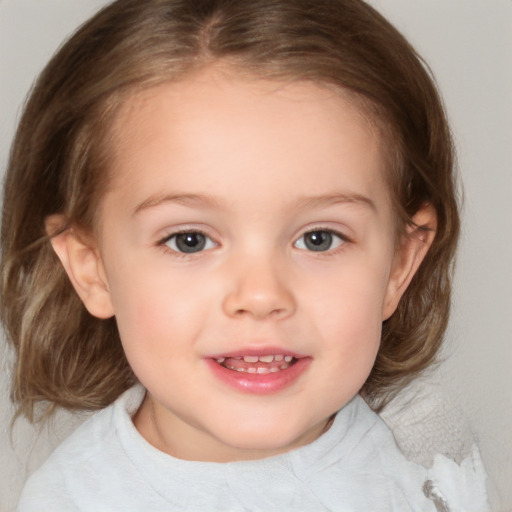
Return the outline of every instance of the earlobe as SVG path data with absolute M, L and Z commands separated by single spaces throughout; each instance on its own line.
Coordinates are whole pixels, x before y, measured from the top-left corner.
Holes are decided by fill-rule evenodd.
M 382 321 L 386 320 L 393 314 L 397 307 L 400 300 L 420 266 L 427 253 L 430 248 L 435 237 L 437 222 L 437 216 L 434 208 L 429 204 L 424 204 L 414 216 L 401 245 L 397 253 L 388 284 L 385 299 L 383 306 Z
M 46 230 L 50 238 L 53 249 L 61 262 L 75 290 L 89 312 L 94 316 L 100 318 L 109 318 L 113 316 L 114 312 L 110 294 L 100 254 L 96 246 L 89 237 L 84 236 L 71 227 L 63 228 L 65 221 L 64 215 L 50 215 L 45 221 Z

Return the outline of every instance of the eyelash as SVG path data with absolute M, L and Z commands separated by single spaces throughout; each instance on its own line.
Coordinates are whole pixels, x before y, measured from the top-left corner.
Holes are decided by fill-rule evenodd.
M 319 227 L 317 228 L 310 229 L 305 232 L 295 241 L 293 245 L 298 249 L 303 250 L 314 253 L 318 253 L 326 256 L 335 254 L 347 243 L 351 241 L 348 237 L 341 233 L 332 229 Z M 337 243 L 333 239 L 334 237 L 340 240 L 335 247 L 329 247 L 324 250 L 319 250 L 309 249 L 306 247 L 299 247 L 298 245 L 300 241 L 305 239 L 309 235 L 318 234 L 320 233 L 327 234 L 331 237 L 330 244 Z
M 169 244 L 172 240 L 181 235 L 192 235 L 196 236 L 199 235 L 205 238 L 205 244 L 211 243 L 214 247 L 218 245 L 210 236 L 203 231 L 198 229 L 184 229 L 169 234 L 167 235 L 157 242 L 157 245 L 166 251 L 169 251 L 173 253 L 173 255 L 180 257 L 189 257 L 203 252 L 212 248 L 213 247 L 202 248 L 198 251 L 181 251 L 176 245 L 176 248 L 170 247 Z M 175 241 L 174 245 L 177 243 Z
M 194 255 L 202 253 L 218 245 L 210 236 L 203 231 L 198 229 L 184 229 L 167 235 L 157 242 L 157 246 L 161 247 L 166 251 L 171 251 L 175 256 L 182 257 L 190 257 Z M 293 247 L 304 251 L 326 255 L 336 254 L 341 247 L 351 240 L 343 234 L 333 229 L 318 227 L 319 228 L 310 229 L 306 231 L 293 243 Z M 176 239 L 181 235 L 199 236 L 204 238 L 202 246 L 197 250 L 186 251 L 179 248 L 176 244 Z M 300 241 L 313 234 L 317 234 L 328 235 L 327 240 L 329 247 L 321 250 L 322 240 L 316 245 L 319 250 L 307 246 L 307 242 L 302 243 L 303 247 L 299 246 Z M 174 247 L 170 247 L 170 242 L 174 239 Z M 331 247 L 334 243 L 338 244 L 334 247 Z M 338 243 L 333 239 L 337 237 Z M 188 246 L 193 249 L 193 246 Z

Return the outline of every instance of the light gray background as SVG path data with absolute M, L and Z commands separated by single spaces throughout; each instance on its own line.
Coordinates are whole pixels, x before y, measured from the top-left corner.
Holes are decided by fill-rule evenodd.
M 458 155 L 465 195 L 463 236 L 459 255 L 453 315 L 445 347 L 446 361 L 430 380 L 442 383 L 442 389 L 466 412 L 490 476 L 493 512 L 512 511 L 512 212 L 512 0 L 371 0 L 373 4 L 399 28 L 426 59 L 434 71 L 445 100 L 458 148 Z M 105 2 L 101 0 L 0 0 L 0 167 L 3 173 L 20 106 L 35 76 L 66 35 Z M 11 511 L 27 472 L 33 471 L 54 445 L 81 419 L 62 414 L 40 434 L 22 420 L 17 424 L 11 441 L 8 433 L 11 410 L 8 401 L 8 356 L 0 342 L 0 477 L 0 512 Z

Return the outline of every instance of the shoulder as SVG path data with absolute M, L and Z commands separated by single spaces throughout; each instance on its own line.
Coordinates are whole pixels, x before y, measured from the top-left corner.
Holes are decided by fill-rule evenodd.
M 79 503 L 89 495 L 91 491 L 104 485 L 103 481 L 110 470 L 121 462 L 124 455 L 118 439 L 118 425 L 116 425 L 116 415 L 125 407 L 125 403 L 130 397 L 135 400 L 139 400 L 136 390 L 130 390 L 113 404 L 95 414 L 79 427 L 55 450 L 41 467 L 29 477 L 22 491 L 18 506 L 19 512 L 29 512 L 37 510 L 70 511 L 81 510 Z
M 486 474 L 477 449 L 474 447 L 470 455 L 459 464 L 450 458 L 440 454 L 436 455 L 432 465 L 423 465 L 411 460 L 403 452 L 396 442 L 392 431 L 385 422 L 358 397 L 350 406 L 350 428 L 340 438 L 332 453 L 340 450 L 339 464 L 344 472 L 342 480 L 348 482 L 345 491 L 349 495 L 358 487 L 358 495 L 368 497 L 370 502 L 375 502 L 376 496 L 382 502 L 388 503 L 382 510 L 414 510 L 431 511 L 436 510 L 474 512 L 490 512 L 486 490 Z M 342 409 L 340 416 L 347 415 Z M 346 458 L 347 452 L 351 456 Z
M 426 377 L 413 382 L 399 394 L 383 411 L 382 416 L 396 439 L 399 448 L 406 458 L 425 469 L 423 492 L 433 501 L 440 510 L 458 510 L 482 512 L 490 510 L 486 487 L 487 475 L 472 433 L 467 423 L 463 413 L 444 391 L 441 386 Z
M 400 448 L 407 458 L 424 466 L 429 467 L 433 464 L 436 454 L 443 454 L 449 458 L 459 462 L 471 455 L 475 439 L 464 413 L 456 402 L 448 394 L 440 383 L 433 381 L 433 377 L 427 374 L 423 377 L 416 379 L 400 392 L 382 411 L 381 416 L 392 431 Z
M 28 512 L 34 510 L 63 510 L 65 504 L 68 510 L 76 510 L 72 502 L 73 491 L 72 493 L 73 482 L 79 475 L 87 473 L 102 454 L 102 446 L 108 433 L 108 425 L 111 419 L 112 406 L 101 411 L 86 421 L 57 448 L 36 472 L 29 477 L 22 491 L 17 509 L 22 512 Z

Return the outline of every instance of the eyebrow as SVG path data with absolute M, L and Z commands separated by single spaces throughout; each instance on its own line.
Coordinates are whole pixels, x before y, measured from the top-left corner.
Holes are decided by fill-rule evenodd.
M 331 194 L 314 196 L 306 196 L 298 200 L 296 204 L 297 208 L 309 208 L 326 207 L 338 204 L 350 203 L 365 206 L 376 212 L 377 208 L 374 202 L 367 196 L 357 193 L 345 193 L 341 192 L 337 193 L 336 192 Z
M 142 211 L 159 206 L 166 203 L 175 203 L 182 204 L 186 206 L 197 206 L 218 207 L 220 206 L 220 202 L 212 196 L 204 194 L 179 193 L 175 194 L 168 194 L 152 196 L 140 203 L 134 210 L 134 216 Z
M 140 203 L 134 210 L 134 216 L 142 211 L 156 207 L 166 203 L 177 203 L 186 206 L 200 206 L 214 208 L 221 208 L 221 201 L 212 196 L 205 194 L 178 193 L 176 194 L 165 194 L 152 196 Z M 311 209 L 339 204 L 350 203 L 367 207 L 374 211 L 378 211 L 375 204 L 369 197 L 356 193 L 333 193 L 331 194 L 314 196 L 306 196 L 299 198 L 293 206 L 298 209 L 306 208 Z

